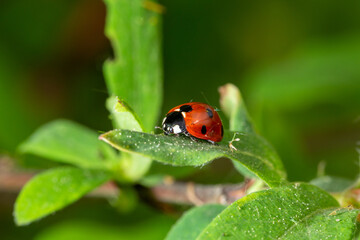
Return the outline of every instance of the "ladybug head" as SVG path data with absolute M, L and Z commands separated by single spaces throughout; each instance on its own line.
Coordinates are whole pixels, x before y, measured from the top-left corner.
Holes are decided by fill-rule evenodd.
M 164 132 L 165 135 L 174 134 L 178 134 L 186 132 L 185 120 L 184 119 L 181 113 L 181 112 L 176 111 L 174 112 L 168 113 L 167 115 L 164 119 L 162 123 L 162 128 Z

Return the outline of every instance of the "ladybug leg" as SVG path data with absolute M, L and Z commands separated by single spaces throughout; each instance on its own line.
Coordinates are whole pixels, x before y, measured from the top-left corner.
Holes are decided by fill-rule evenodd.
M 208 142 L 214 145 L 217 145 L 217 143 L 211 140 L 207 140 Z
M 198 140 L 198 139 L 189 134 L 190 139 L 195 142 L 199 141 Z
M 198 139 L 192 136 L 188 131 L 184 131 L 183 134 L 191 139 L 191 140 L 196 142 L 197 140 L 198 142 Z

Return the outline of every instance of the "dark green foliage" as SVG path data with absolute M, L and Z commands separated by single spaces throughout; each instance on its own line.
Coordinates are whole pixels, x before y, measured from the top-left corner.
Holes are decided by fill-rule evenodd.
M 255 178 L 255 187 L 267 183 L 268 189 L 251 192 L 229 205 L 211 204 L 192 208 L 182 215 L 168 233 L 166 240 L 185 239 L 352 239 L 358 236 L 358 210 L 351 207 L 341 208 L 337 200 L 344 200 L 356 184 L 352 181 L 336 177 L 322 176 L 308 183 L 293 183 L 288 181 L 287 173 L 279 156 L 271 145 L 258 132 L 250 118 L 241 93 L 235 85 L 229 83 L 219 88 L 221 113 L 225 127 L 224 140 L 214 145 L 202 140 L 195 141 L 185 136 L 168 136 L 153 133 L 158 122 L 163 100 L 161 38 L 162 8 L 156 1 L 138 0 L 106 0 L 107 12 L 106 34 L 110 40 L 114 51 L 114 58 L 106 60 L 103 70 L 109 94 L 106 104 L 114 129 L 105 133 L 92 130 L 69 120 L 56 120 L 41 127 L 19 146 L 19 153 L 38 156 L 65 165 L 39 173 L 25 185 L 16 200 L 14 212 L 15 223 L 20 226 L 29 224 L 53 213 L 73 203 L 92 190 L 109 181 L 114 182 L 120 194 L 110 200 L 112 207 L 122 214 L 120 226 L 116 227 L 90 221 L 77 221 L 56 225 L 38 235 L 36 239 L 61 239 L 66 237 L 80 239 L 118 239 L 156 239 L 165 237 L 165 232 L 173 221 L 160 211 L 143 218 L 145 202 L 140 191 L 163 183 L 166 175 L 172 176 L 168 182 L 175 180 L 192 181 L 189 175 L 215 159 L 229 158 L 237 171 L 247 178 Z M 290 180 L 297 174 L 308 177 L 314 175 L 302 161 L 293 161 L 305 157 L 292 150 L 300 134 L 286 124 L 285 115 L 294 123 L 312 133 L 326 121 L 312 122 L 311 113 L 302 118 L 295 114 L 291 115 L 294 107 L 299 111 L 312 107 L 314 102 L 320 105 L 331 99 L 330 103 L 337 106 L 343 91 L 349 92 L 337 108 L 352 104 L 358 106 L 359 53 L 358 36 L 355 41 L 345 41 L 340 44 L 311 48 L 285 62 L 248 75 L 250 99 L 255 118 L 260 127 L 276 144 L 283 156 L 287 156 L 286 151 L 293 153 L 290 158 L 284 158 L 285 166 L 290 169 Z M 187 94 L 193 92 L 210 91 L 207 85 L 181 77 L 169 95 Z M 10 76 L 15 70 L 0 65 L 0 76 Z M 7 99 L 9 85 L 1 83 L 0 98 Z M 18 104 L 12 103 L 0 105 L 8 109 L 17 108 Z M 22 114 L 14 114 L 17 118 L 15 124 L 21 126 Z M 185 56 L 184 66 L 190 67 L 189 56 Z M 181 46 L 185 43 L 180 41 L 178 53 L 181 60 Z M 196 79 L 203 79 L 203 73 L 192 76 Z M 276 141 L 280 132 L 287 134 L 281 135 L 281 141 Z M 8 139 L 0 136 L 0 144 Z M 206 70 L 210 76 L 214 68 Z M 225 77 L 221 79 L 233 79 L 233 75 Z M 336 200 L 330 193 L 338 193 Z M 189 19 L 184 18 L 184 23 L 189 25 Z M 0 56 L 0 63 L 7 59 Z M 8 133 L 14 130 L 3 129 Z M 206 2 L 205 8 L 212 4 Z M 221 78 L 214 75 L 213 80 Z M 216 80 L 216 86 L 222 85 Z M 190 23 L 197 25 L 197 20 Z M 41 29 L 48 29 L 45 24 Z M 39 49 L 39 42 L 34 49 Z M 36 35 L 46 34 L 42 31 Z

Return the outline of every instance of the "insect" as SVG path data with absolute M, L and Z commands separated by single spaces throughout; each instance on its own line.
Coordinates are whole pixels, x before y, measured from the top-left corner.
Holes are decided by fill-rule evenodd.
M 195 140 L 194 138 L 202 139 L 206 140 L 211 143 L 220 142 L 223 137 L 223 126 L 220 118 L 218 114 L 213 107 L 210 106 L 210 105 L 198 102 L 193 102 L 189 103 L 182 104 L 171 109 L 167 114 L 162 123 L 162 128 L 165 135 L 176 134 L 174 135 L 183 134 Z

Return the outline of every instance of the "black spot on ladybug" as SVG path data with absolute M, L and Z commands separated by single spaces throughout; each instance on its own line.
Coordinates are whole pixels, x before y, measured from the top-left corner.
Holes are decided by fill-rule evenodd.
M 206 111 L 209 117 L 212 118 L 213 118 L 213 113 L 211 109 L 207 108 Z
M 223 127 L 221 124 L 221 137 L 223 137 L 224 132 Z
M 191 112 L 193 110 L 191 106 L 189 105 L 182 105 L 180 108 L 180 112 Z
M 201 129 L 201 133 L 204 134 L 206 134 L 206 130 L 207 132 L 206 127 L 204 124 Z

